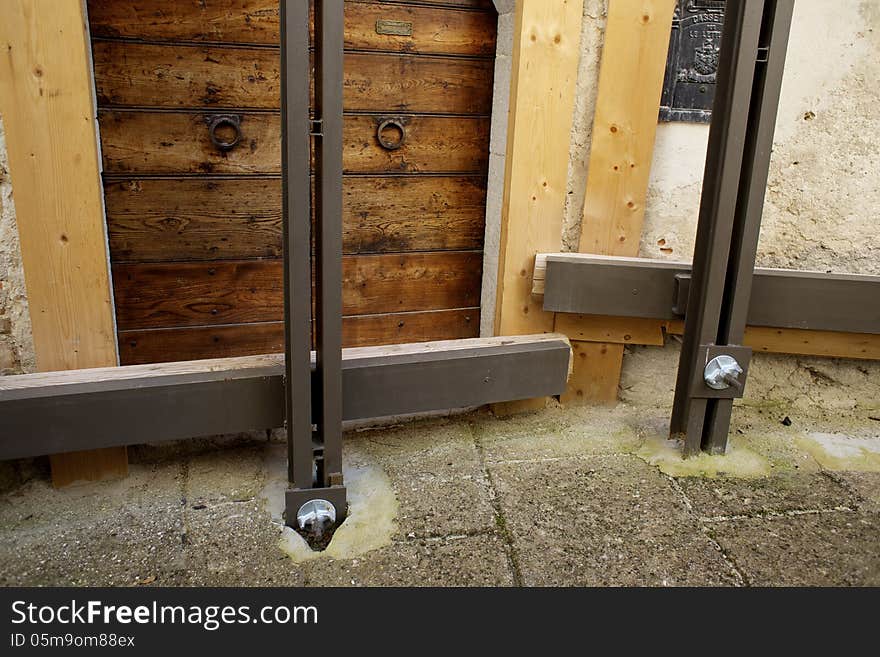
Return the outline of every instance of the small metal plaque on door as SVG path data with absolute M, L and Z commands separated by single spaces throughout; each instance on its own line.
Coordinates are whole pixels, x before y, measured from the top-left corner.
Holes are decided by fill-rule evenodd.
M 660 110 L 660 120 L 709 123 L 714 97 L 724 15 L 725 0 L 678 0 L 674 15 Z
M 377 34 L 384 35 L 407 36 L 412 36 L 413 23 L 409 22 L 394 20 L 379 19 L 376 22 L 375 30 Z

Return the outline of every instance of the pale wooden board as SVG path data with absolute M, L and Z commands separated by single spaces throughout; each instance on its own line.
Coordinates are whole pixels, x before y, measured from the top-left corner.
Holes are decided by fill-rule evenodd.
M 81 0 L 4 0 L 0 25 L 0 38 L 5 54 L 0 60 L 0 113 L 3 117 L 15 197 L 17 219 L 38 368 L 43 371 L 111 365 L 117 361 L 106 246 L 88 43 Z M 57 486 L 75 480 L 119 475 L 128 468 L 124 447 L 107 452 L 52 457 L 53 473 Z
M 622 363 L 622 355 L 623 345 L 617 344 L 572 341 L 573 369 L 566 392 L 560 396 L 560 401 L 565 405 L 594 404 L 611 404 L 616 403 Z
M 578 341 L 660 346 L 664 345 L 663 321 L 654 319 L 592 315 L 585 315 L 558 313 L 556 317 L 556 330 L 560 333 L 567 335 L 571 340 Z
M 880 334 L 867 334 L 768 327 L 748 326 L 745 333 L 744 344 L 757 352 L 873 360 L 880 360 Z M 683 335 L 684 321 L 675 320 L 566 314 L 559 313 L 556 319 L 557 330 L 568 336 L 574 345 L 581 341 L 660 346 L 664 344 L 664 334 Z
M 866 334 L 782 328 L 748 326 L 745 331 L 744 340 L 745 345 L 758 352 L 845 358 L 868 360 L 880 360 L 880 334 Z M 683 335 L 684 329 L 684 321 L 664 321 L 664 328 L 668 334 Z
M 531 277 L 535 252 L 560 249 L 567 176 L 568 158 L 580 46 L 583 0 L 549 0 L 516 2 L 507 142 L 494 330 L 497 336 L 553 331 L 553 314 L 543 312 L 541 302 L 530 297 Z M 493 406 L 496 413 L 504 415 L 543 408 L 546 399 L 507 403 Z
M 579 248 L 582 253 L 637 256 L 644 215 L 646 197 L 675 0 L 614 0 L 609 3 L 591 144 L 584 212 Z M 580 347 L 586 358 L 577 358 L 569 392 L 563 398 L 570 403 L 609 402 L 616 398 L 624 345 L 608 343 L 605 350 L 584 342 Z
M 612 255 L 637 256 L 645 210 L 645 203 L 653 151 L 675 0 L 626 0 L 610 2 L 600 72 L 596 110 L 594 118 L 584 214 L 579 247 L 579 252 Z
M 553 330 L 553 314 L 543 312 L 540 302 L 531 298 L 531 276 L 535 253 L 556 250 L 560 248 L 575 87 L 579 57 L 582 10 L 582 0 L 550 0 L 517 3 L 512 68 L 511 96 L 499 260 L 495 329 L 497 335 L 512 335 Z

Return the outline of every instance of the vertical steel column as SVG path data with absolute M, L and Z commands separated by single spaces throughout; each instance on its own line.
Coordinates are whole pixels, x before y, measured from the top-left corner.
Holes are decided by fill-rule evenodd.
M 311 403 L 311 270 L 310 227 L 311 221 L 309 83 L 310 75 L 309 52 L 309 4 L 300 0 L 282 0 L 280 7 L 281 45 L 282 179 L 283 203 L 282 220 L 283 246 L 286 422 L 288 450 L 288 480 L 296 488 L 310 488 L 313 484 L 313 457 Z
M 315 46 L 316 70 L 320 72 L 315 81 L 316 115 L 321 121 L 321 132 L 316 138 L 316 167 L 318 175 L 316 189 L 316 269 L 317 275 L 315 332 L 319 385 L 316 408 L 321 409 L 316 419 L 318 442 L 323 445 L 323 462 L 320 471 L 323 486 L 342 485 L 341 335 L 342 331 L 342 172 L 343 0 L 315 0 Z
M 311 73 L 309 51 L 309 3 L 304 0 L 281 0 L 282 73 L 283 215 L 285 296 L 286 404 L 290 488 L 286 492 L 286 523 L 300 528 L 341 521 L 347 514 L 346 492 L 342 479 L 341 324 L 342 238 L 341 213 L 342 181 L 342 112 L 343 0 L 315 0 L 315 119 L 309 117 L 309 82 Z M 315 309 L 316 385 L 313 389 L 310 358 L 312 305 L 310 149 L 310 138 L 315 137 Z
M 791 23 L 795 0 L 768 0 L 768 6 L 765 10 L 759 43 L 758 62 L 753 88 L 748 139 L 745 147 L 743 168 L 728 270 L 728 278 L 718 337 L 718 344 L 743 345 L 768 176 Z M 706 433 L 704 448 L 711 452 L 725 452 L 727 444 L 733 401 L 729 398 L 715 400 Z
M 742 345 L 755 260 L 788 35 L 794 0 L 728 0 L 719 66 L 717 94 L 713 110 L 690 293 L 670 431 L 685 436 L 685 456 L 703 449 L 717 454 L 726 450 L 733 397 L 741 396 L 751 351 Z M 741 364 L 741 370 L 728 377 L 728 389 L 709 388 L 703 373 L 712 356 L 729 355 Z

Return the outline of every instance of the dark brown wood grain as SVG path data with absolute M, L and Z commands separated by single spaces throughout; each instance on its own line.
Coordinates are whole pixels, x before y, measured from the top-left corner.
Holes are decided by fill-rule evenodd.
M 198 179 L 140 179 L 105 182 L 105 196 L 110 253 L 113 263 L 156 261 L 234 259 L 281 256 L 281 222 L 282 204 L 280 179 L 245 179 L 212 180 Z
M 363 253 L 479 249 L 483 247 L 486 190 L 484 177 L 407 176 L 403 177 L 346 177 L 343 181 L 343 226 L 344 252 L 349 253 Z
M 212 0 L 208 2 L 170 0 L 88 0 L 90 29 L 93 36 L 104 38 L 131 38 L 135 39 L 279 45 L 278 0 Z M 443 3 L 450 6 L 418 6 L 383 3 L 345 2 L 345 47 L 349 49 L 370 50 L 387 50 L 420 53 L 479 55 L 494 55 L 496 18 L 490 2 L 475 3 L 467 0 Z M 375 26 L 379 19 L 409 22 L 412 26 L 412 36 L 385 35 L 377 33 Z M 481 6 L 489 11 L 480 12 L 455 10 L 455 6 Z
M 279 44 L 279 3 L 275 0 L 213 0 L 206 2 L 155 0 L 139 0 L 135 2 L 121 2 L 117 0 L 88 0 L 88 13 L 91 36 L 96 37 L 118 37 L 160 40 L 209 41 L 274 44 Z
M 281 227 L 278 3 L 272 0 L 88 0 L 104 171 L 105 197 L 121 359 L 127 364 L 282 351 Z M 496 14 L 490 0 L 417 0 L 376 2 L 353 0 L 345 2 L 345 36 L 343 158 L 344 343 L 349 346 L 473 337 L 478 334 L 481 275 Z M 243 139 L 232 151 L 221 152 L 210 142 L 208 122 L 220 113 L 240 116 Z M 378 124 L 391 117 L 404 122 L 407 142 L 398 151 L 382 148 L 376 134 Z M 381 34 L 377 20 L 411 23 L 412 35 Z
M 93 47 L 95 78 L 98 101 L 101 105 L 174 108 L 198 107 L 276 109 L 280 107 L 280 60 L 278 51 L 217 46 L 188 46 L 109 42 L 96 42 Z M 480 60 L 369 53 L 351 53 L 346 55 L 343 85 L 343 101 L 346 111 L 398 111 L 461 114 L 489 114 L 491 110 L 493 65 L 492 60 Z
M 494 56 L 497 16 L 491 4 L 482 4 L 489 11 L 481 12 L 451 10 L 444 7 L 425 7 L 371 3 L 347 2 L 345 8 L 345 48 L 367 50 L 389 50 L 405 52 Z M 385 19 L 412 23 L 412 36 L 377 34 L 376 21 Z
M 122 331 L 118 334 L 121 365 L 126 365 L 208 358 L 218 358 L 284 352 L 283 321 L 261 323 Z M 343 347 L 381 345 L 479 337 L 479 308 L 470 308 L 408 313 L 392 313 L 377 315 L 343 317 Z
M 277 321 L 284 317 L 281 260 L 241 260 L 197 263 L 113 264 L 113 277 L 119 330 L 181 326 Z M 343 314 L 352 315 L 473 307 L 479 304 L 482 255 L 478 252 L 436 252 L 410 254 L 347 256 L 343 258 Z
M 92 46 L 97 99 L 100 106 L 115 105 L 169 107 L 215 107 L 280 108 L 280 54 L 274 50 L 209 46 L 158 45 L 124 42 L 96 42 Z
M 281 257 L 281 180 L 275 179 L 138 179 L 108 182 L 105 187 L 110 252 L 113 262 L 142 262 Z M 348 254 L 416 251 L 478 249 L 482 246 L 485 197 L 485 186 L 482 177 L 346 177 L 343 182 L 343 252 Z
M 277 113 L 241 113 L 242 142 L 231 151 L 222 152 L 211 144 L 207 122 L 213 113 L 199 113 L 128 111 L 101 111 L 99 116 L 105 174 L 248 173 L 280 173 L 280 117 Z M 407 133 L 406 144 L 397 150 L 387 150 L 378 144 L 376 132 L 383 115 L 369 116 L 346 116 L 343 129 L 344 167 L 346 173 L 483 172 L 487 167 L 489 122 L 488 118 L 415 116 L 403 117 Z

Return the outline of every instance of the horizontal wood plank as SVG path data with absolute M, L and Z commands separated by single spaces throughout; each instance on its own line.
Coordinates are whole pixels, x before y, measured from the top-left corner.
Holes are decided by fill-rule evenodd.
M 880 360 L 880 335 L 871 334 L 750 326 L 745 331 L 744 344 L 759 352 L 872 360 Z M 623 344 L 662 346 L 665 342 L 662 334 L 683 335 L 685 323 L 681 320 L 672 320 L 557 313 L 555 331 L 566 334 L 572 341 L 605 342 Z
M 88 0 L 90 28 L 93 36 L 104 38 L 121 38 L 166 41 L 223 42 L 276 46 L 280 43 L 278 8 L 278 0 L 213 0 L 199 3 L 168 0 L 138 0 L 134 2 L 121 2 L 117 0 Z M 478 2 L 461 0 L 441 3 L 452 7 L 399 5 L 385 3 L 345 2 L 344 44 L 347 49 L 370 50 L 388 50 L 418 53 L 474 55 L 493 55 L 495 50 L 496 17 L 489 0 Z M 375 28 L 377 20 L 392 20 L 411 24 L 411 35 L 379 34 Z M 456 6 L 488 8 L 485 12 L 457 11 Z
M 760 352 L 870 360 L 880 360 L 880 334 L 870 334 L 768 327 L 748 326 L 745 331 L 744 345 Z M 662 322 L 666 332 L 675 335 L 684 335 L 684 322 L 679 320 L 657 320 Z
M 555 316 L 555 330 L 566 335 L 574 341 L 598 342 L 661 346 L 665 344 L 662 322 L 654 319 L 558 313 Z
M 209 107 L 214 108 L 280 109 L 280 56 L 275 50 L 131 43 L 98 41 L 92 44 L 98 105 L 173 108 Z M 487 115 L 491 112 L 493 61 L 369 53 L 350 53 L 345 56 L 343 103 L 346 111 L 409 112 Z
M 280 173 L 280 115 L 273 113 L 246 113 L 241 115 L 242 140 L 232 151 L 222 152 L 211 144 L 207 122 L 214 113 L 119 111 L 100 111 L 99 116 L 105 174 L 132 174 L 222 173 L 227 174 Z M 450 173 L 482 173 L 488 165 L 489 118 L 415 116 L 403 117 L 407 134 L 406 143 L 398 150 L 386 150 L 377 142 L 376 131 L 384 115 L 346 116 L 343 127 L 344 169 L 346 173 L 410 173 L 427 172 Z
M 166 362 L 191 359 L 218 358 L 284 352 L 283 322 L 273 322 L 216 326 L 120 331 L 119 336 L 120 362 L 124 365 Z M 460 339 L 477 337 L 479 333 L 479 308 L 407 313 L 392 313 L 379 315 L 349 316 L 343 318 L 343 347 L 349 347 L 421 342 L 442 339 Z
M 275 179 L 199 179 L 137 179 L 109 182 L 105 186 L 110 249 L 113 262 L 150 262 L 184 260 L 238 259 L 281 256 L 281 180 Z M 468 250 L 482 248 L 485 193 L 484 180 L 476 177 L 348 177 L 343 180 L 343 249 L 345 254 L 446 250 Z
M 419 53 L 451 54 L 493 56 L 495 51 L 497 17 L 490 0 L 478 2 L 463 3 L 489 10 L 484 12 L 466 12 L 437 7 L 425 7 L 371 3 L 347 2 L 345 8 L 345 48 L 368 50 L 389 50 Z M 411 35 L 399 35 L 379 34 L 375 26 L 379 20 L 391 20 L 411 24 Z
M 113 271 L 118 326 L 120 330 L 147 328 L 277 321 L 283 319 L 282 265 L 280 260 L 242 260 L 200 263 L 114 264 Z M 479 252 L 437 252 L 390 255 L 344 256 L 343 261 L 343 314 L 353 315 L 476 307 L 479 303 L 482 256 Z

